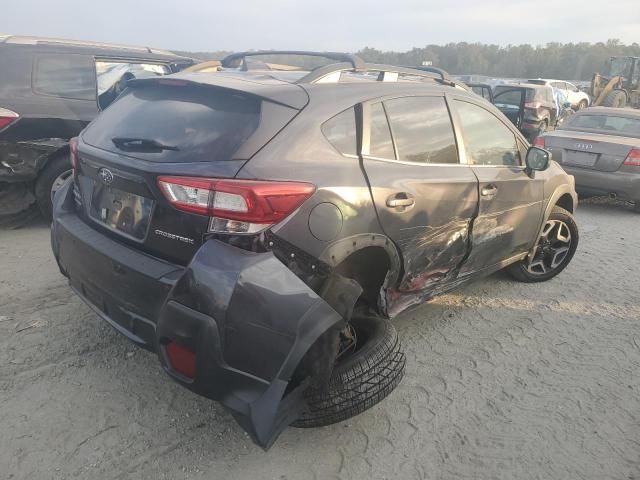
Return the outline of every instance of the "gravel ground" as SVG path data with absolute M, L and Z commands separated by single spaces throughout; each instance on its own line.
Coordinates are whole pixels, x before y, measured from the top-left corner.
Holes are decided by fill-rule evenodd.
M 287 429 L 269 452 L 258 449 L 219 405 L 199 397 L 171 382 L 161 371 L 154 356 L 135 347 L 100 320 L 72 293 L 51 258 L 47 227 L 41 224 L 0 234 L 0 479 L 132 478 L 317 479 L 403 478 L 456 479 L 640 479 L 640 253 L 640 216 L 621 205 L 595 202 L 582 205 L 577 215 L 582 240 L 572 264 L 557 278 L 542 285 L 516 284 L 500 273 L 399 316 L 396 325 L 407 352 L 407 373 L 399 388 L 380 404 L 348 422 L 313 430 Z

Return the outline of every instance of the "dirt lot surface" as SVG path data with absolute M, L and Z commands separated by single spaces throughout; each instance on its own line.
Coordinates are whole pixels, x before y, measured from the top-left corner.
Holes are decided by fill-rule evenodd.
M 409 478 L 458 479 L 640 479 L 640 216 L 623 206 L 596 202 L 582 205 L 577 215 L 582 239 L 572 265 L 556 279 L 541 285 L 517 284 L 500 274 L 435 300 L 397 318 L 396 324 L 407 351 L 407 373 L 399 388 L 382 403 L 351 421 L 315 430 L 287 429 L 268 453 L 255 446 L 224 409 L 179 387 L 163 375 L 154 356 L 135 347 L 96 317 L 72 292 L 58 271 L 50 254 L 47 226 L 40 224 L 16 231 L 0 231 L 0 479 L 123 479 L 127 478 L 288 479 L 398 479 Z

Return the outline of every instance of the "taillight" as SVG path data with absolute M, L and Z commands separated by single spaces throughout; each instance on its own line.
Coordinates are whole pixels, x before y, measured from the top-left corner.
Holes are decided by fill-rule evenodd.
M 534 140 L 533 142 L 533 146 L 541 148 L 545 148 L 545 141 L 543 136 L 537 136 Z
M 78 167 L 78 137 L 74 137 L 69 140 L 70 158 L 70 163 L 71 163 L 74 175 L 77 173 Z
M 524 104 L 525 108 L 539 109 L 542 104 L 542 103 L 538 101 L 533 101 L 535 102 L 527 102 Z
M 314 193 L 316 187 L 310 183 L 196 178 L 198 177 L 178 177 L 160 176 L 157 183 L 169 202 L 179 210 L 211 217 L 209 227 L 210 232 L 248 234 L 259 232 L 281 221 L 289 215 Z
M 171 368 L 176 372 L 190 379 L 195 378 L 196 368 L 196 357 L 194 352 L 174 342 L 170 342 L 165 346 L 165 350 L 168 362 Z
M 634 148 L 633 147 L 627 156 L 623 164 L 627 166 L 640 166 L 640 149 Z
M 19 118 L 19 114 L 13 111 L 4 108 L 0 108 L 0 131 L 15 121 Z

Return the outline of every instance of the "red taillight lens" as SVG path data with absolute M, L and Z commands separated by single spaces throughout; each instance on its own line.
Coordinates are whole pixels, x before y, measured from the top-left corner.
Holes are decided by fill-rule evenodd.
M 17 120 L 20 115 L 15 112 L 4 108 L 0 108 L 0 131 L 6 127 Z
M 266 181 L 211 179 L 191 177 L 173 177 L 163 176 L 158 178 L 158 185 L 167 199 L 176 209 L 212 217 L 209 231 L 232 233 L 254 233 L 281 221 L 289 215 L 314 193 L 315 186 L 307 183 Z
M 544 148 L 545 146 L 545 141 L 543 136 L 539 136 L 535 138 L 533 142 L 533 146 L 541 148 Z
M 77 172 L 78 166 L 78 137 L 74 137 L 69 140 L 70 157 L 70 161 L 74 174 L 78 173 Z
M 176 372 L 186 377 L 191 379 L 195 378 L 196 364 L 196 360 L 195 353 L 180 345 L 174 342 L 170 342 L 165 346 L 165 350 L 170 367 Z
M 535 102 L 527 102 L 524 104 L 525 108 L 539 109 L 542 104 L 542 103 L 538 101 L 533 101 Z
M 640 166 L 640 149 L 634 148 L 629 152 L 623 164 L 629 166 Z

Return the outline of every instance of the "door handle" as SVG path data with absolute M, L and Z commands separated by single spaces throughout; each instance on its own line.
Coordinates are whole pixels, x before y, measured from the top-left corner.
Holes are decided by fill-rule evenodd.
M 487 197 L 491 197 L 495 196 L 498 190 L 496 186 L 494 185 L 487 185 L 481 189 L 481 195 Z
M 393 195 L 387 198 L 386 203 L 387 206 L 392 208 L 401 207 L 409 207 L 414 205 L 415 201 L 413 197 L 405 192 L 401 192 Z

